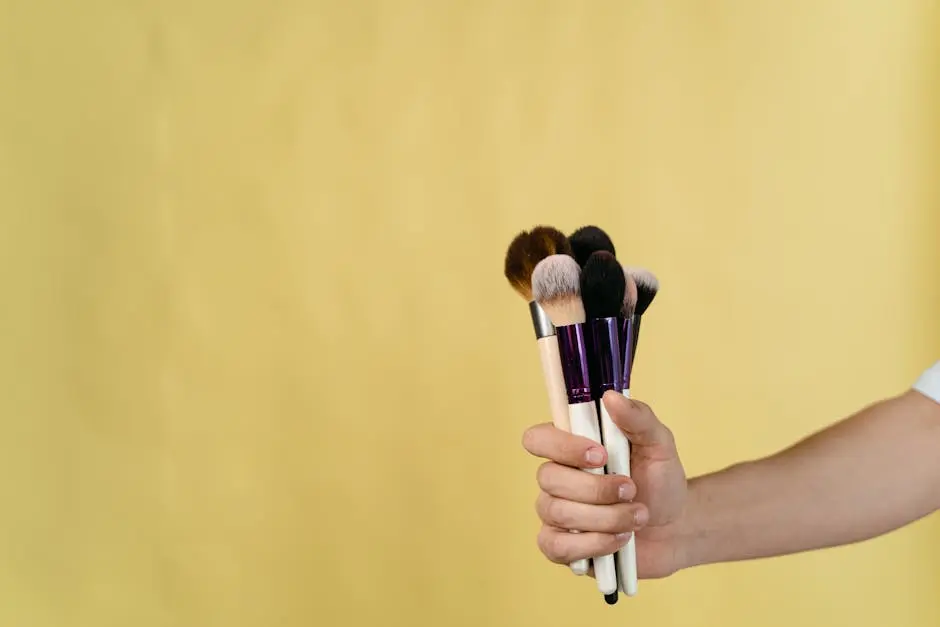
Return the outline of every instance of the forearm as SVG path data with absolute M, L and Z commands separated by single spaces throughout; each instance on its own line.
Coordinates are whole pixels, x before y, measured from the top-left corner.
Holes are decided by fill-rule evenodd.
M 851 543 L 878 536 L 922 517 L 940 508 L 940 405 L 913 390 L 901 396 L 878 403 L 772 457 L 743 464 L 690 481 L 689 500 L 681 534 L 684 559 L 687 566 L 774 556 Z

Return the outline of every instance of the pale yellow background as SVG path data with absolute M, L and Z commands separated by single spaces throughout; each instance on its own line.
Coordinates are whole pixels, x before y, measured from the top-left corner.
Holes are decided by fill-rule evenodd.
M 878 397 L 902 390 L 940 354 L 938 264 L 938 11 L 925 1 L 678 2 L 642 1 L 104 1 L 0 0 L 0 624 L 5 627 L 552 626 L 590 625 L 725 626 L 854 625 L 936 626 L 940 620 L 940 521 L 933 519 L 862 546 L 770 561 L 704 568 L 642 585 L 640 597 L 606 608 L 592 584 L 544 561 L 535 549 L 534 461 L 518 445 L 524 427 L 547 418 L 528 313 L 500 276 L 503 250 L 515 231 L 545 221 L 568 231 L 588 221 L 609 229 L 626 260 L 654 268 L 665 286 L 644 324 L 634 388 L 674 428 L 691 475 L 771 452 Z

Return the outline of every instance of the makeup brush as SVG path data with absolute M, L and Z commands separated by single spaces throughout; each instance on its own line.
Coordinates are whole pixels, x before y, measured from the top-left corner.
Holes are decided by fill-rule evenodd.
M 556 229 L 539 225 L 530 232 L 521 232 L 512 241 L 508 248 L 504 265 L 504 274 L 512 287 L 528 304 L 537 342 L 550 411 L 554 426 L 565 431 L 570 431 L 566 391 L 561 367 L 555 330 L 548 317 L 532 296 L 532 273 L 537 263 L 553 254 L 571 255 L 571 248 L 565 235 Z
M 630 445 L 625 435 L 613 421 L 602 399 L 605 392 L 612 391 L 623 394 L 625 370 L 623 366 L 624 349 L 620 342 L 621 316 L 627 299 L 627 277 L 622 266 L 610 252 L 600 251 L 592 254 L 582 269 L 580 280 L 582 299 L 591 330 L 593 342 L 593 355 L 597 373 L 594 383 L 594 399 L 599 402 L 602 440 L 608 452 L 607 474 L 614 475 L 630 476 Z M 632 534 L 630 541 L 616 552 L 616 563 L 620 580 L 620 589 L 629 596 L 637 594 L 637 575 L 635 543 Z
M 559 350 L 566 387 L 571 432 L 602 444 L 602 440 L 596 406 L 591 388 L 587 339 L 585 333 L 586 315 L 580 292 L 580 268 L 575 260 L 568 256 L 555 254 L 538 263 L 532 275 L 532 292 L 535 299 L 547 314 L 556 328 Z M 609 604 L 616 603 L 618 586 L 614 555 L 607 555 L 594 558 L 594 570 L 598 587 Z M 590 468 L 584 470 L 596 474 L 604 474 L 604 468 Z
M 596 226 L 590 225 L 579 227 L 568 237 L 574 258 L 582 268 L 592 253 L 599 251 L 606 251 L 616 256 L 616 251 L 613 242 L 606 232 Z
M 528 304 L 537 342 L 541 366 L 553 425 L 560 430 L 570 432 L 567 392 L 562 371 L 555 329 L 548 317 L 532 296 L 532 273 L 537 263 L 552 254 L 571 255 L 571 248 L 565 235 L 556 229 L 546 226 L 537 226 L 530 232 L 523 231 L 514 238 L 508 248 L 504 264 L 504 274 L 512 287 Z M 580 576 L 587 575 L 589 568 L 589 560 L 585 559 L 571 563 L 570 568 L 574 574 Z
M 623 372 L 624 395 L 629 397 L 632 371 L 633 343 L 633 327 L 637 296 L 637 287 L 635 281 L 626 268 L 623 268 L 626 281 L 626 287 L 623 304 L 621 311 L 621 325 L 620 338 Z
M 659 282 L 655 275 L 648 270 L 641 268 L 631 268 L 627 270 L 636 283 L 637 289 L 637 298 L 632 331 L 632 349 L 631 360 L 635 360 L 635 356 L 640 330 L 640 325 L 642 317 L 657 295 L 659 288 Z

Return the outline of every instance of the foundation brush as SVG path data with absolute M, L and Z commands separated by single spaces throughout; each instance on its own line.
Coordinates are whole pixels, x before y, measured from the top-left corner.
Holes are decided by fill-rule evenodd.
M 545 258 L 535 266 L 532 277 L 532 292 L 535 299 L 548 315 L 556 330 L 560 356 L 566 388 L 569 418 L 572 433 L 603 444 L 595 398 L 591 386 L 589 349 L 585 307 L 581 295 L 581 269 L 576 261 L 569 256 L 556 254 Z M 614 555 L 598 556 L 593 560 L 595 577 L 599 589 L 605 596 L 606 603 L 613 604 L 617 602 L 618 583 Z M 604 474 L 604 468 L 590 468 L 584 470 L 596 474 Z
M 606 392 L 613 391 L 623 395 L 626 371 L 623 365 L 624 349 L 620 339 L 625 301 L 629 300 L 627 276 L 622 266 L 610 252 L 600 251 L 590 255 L 581 272 L 581 293 L 591 333 L 596 376 L 593 384 L 593 397 L 598 401 L 602 441 L 608 453 L 607 474 L 630 476 L 630 445 L 625 435 L 612 419 L 602 399 Z M 630 597 L 637 593 L 637 576 L 635 540 L 631 534 L 630 540 L 615 555 L 621 590 Z

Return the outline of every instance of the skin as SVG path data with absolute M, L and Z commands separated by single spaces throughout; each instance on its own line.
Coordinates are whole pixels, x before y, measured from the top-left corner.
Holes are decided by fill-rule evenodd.
M 663 578 L 681 569 L 712 563 L 763 558 L 859 542 L 890 532 L 940 509 L 940 404 L 914 390 L 877 402 L 776 454 L 763 459 L 738 464 L 715 473 L 687 480 L 672 433 L 645 403 L 609 391 L 603 400 L 611 416 L 632 442 L 632 478 L 592 475 L 578 469 L 604 466 L 607 452 L 594 442 L 541 423 L 525 431 L 522 445 L 531 454 L 545 460 L 536 473 L 540 491 L 535 508 L 543 524 L 538 536 L 538 547 L 550 561 L 561 564 L 614 552 L 627 542 L 630 531 L 636 531 L 639 578 Z

